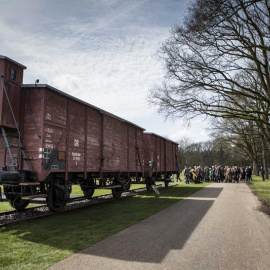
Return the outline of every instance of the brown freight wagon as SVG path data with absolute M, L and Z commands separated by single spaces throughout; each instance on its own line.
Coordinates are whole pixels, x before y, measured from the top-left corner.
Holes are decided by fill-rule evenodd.
M 47 197 L 48 206 L 51 210 L 58 211 L 64 207 L 69 197 L 73 183 L 79 183 L 85 195 L 90 198 L 96 188 L 110 188 L 115 197 L 120 197 L 122 192 L 129 189 L 131 177 L 143 177 L 143 133 L 144 129 L 136 125 L 60 91 L 48 85 L 32 84 L 22 84 L 24 66 L 4 56 L 0 56 L 0 126 L 2 134 L 0 138 L 0 163 L 2 167 L 0 174 L 0 182 L 4 188 L 4 193 L 12 206 L 19 210 L 25 209 L 31 199 L 39 197 Z
M 171 180 L 172 181 L 174 175 L 176 174 L 177 180 L 179 176 L 178 151 L 178 144 L 170 140 L 160 136 L 153 133 L 144 133 L 144 170 L 146 181 L 148 180 L 149 182 L 158 180 L 166 182 L 165 183 L 166 188 Z

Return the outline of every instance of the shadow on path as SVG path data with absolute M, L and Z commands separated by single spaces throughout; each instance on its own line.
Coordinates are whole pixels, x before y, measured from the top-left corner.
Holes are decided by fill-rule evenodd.
M 217 198 L 223 189 L 224 188 L 210 187 L 212 186 L 202 189 L 200 192 L 195 193 L 188 197 L 191 198 Z
M 217 198 L 223 189 L 224 188 L 215 188 L 207 187 L 191 196 L 188 200 L 183 200 L 140 222 L 129 228 L 122 231 L 117 234 L 110 237 L 81 252 L 83 254 L 122 260 L 143 262 L 160 263 L 169 251 L 175 249 L 182 249 L 186 242 L 200 222 L 214 203 L 214 198 Z M 197 198 L 195 197 L 205 198 L 204 200 L 192 199 L 192 197 Z

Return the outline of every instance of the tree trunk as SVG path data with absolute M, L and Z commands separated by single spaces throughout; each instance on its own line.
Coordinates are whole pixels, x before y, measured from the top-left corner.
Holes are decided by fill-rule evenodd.
M 253 174 L 257 175 L 258 176 L 259 176 L 258 165 L 256 160 L 253 160 Z
M 268 169 L 267 163 L 266 159 L 267 161 L 266 151 L 267 151 L 266 147 L 266 143 L 264 135 L 262 135 L 262 156 L 263 166 L 265 173 L 265 179 L 269 179 Z

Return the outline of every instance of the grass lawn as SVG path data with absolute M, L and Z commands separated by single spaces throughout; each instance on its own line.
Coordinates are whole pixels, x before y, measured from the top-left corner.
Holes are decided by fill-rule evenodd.
M 9 203 L 10 202 L 6 202 L 7 201 L 3 202 L 0 202 L 0 212 L 3 212 L 15 210 Z M 27 208 L 30 207 L 37 206 L 37 204 L 31 203 L 27 206 Z
M 252 177 L 253 181 L 249 185 L 256 195 L 263 203 L 266 207 L 267 206 L 265 210 L 270 214 L 270 181 L 269 179 L 264 181 L 263 182 L 261 176 L 255 176 L 253 175 Z M 268 208 L 268 212 L 267 210 Z
M 78 251 L 82 250 L 107 237 L 134 224 L 190 195 L 209 184 L 196 184 L 186 185 L 181 182 L 178 186 L 160 190 L 160 196 L 156 198 L 153 194 L 149 195 L 136 195 L 135 197 L 108 202 L 101 204 L 60 214 L 55 216 L 46 217 L 36 220 L 8 226 L 0 228 L 0 244 L 1 248 L 0 257 L 0 269 L 4 270 L 25 269 L 45 269 L 51 265 Z

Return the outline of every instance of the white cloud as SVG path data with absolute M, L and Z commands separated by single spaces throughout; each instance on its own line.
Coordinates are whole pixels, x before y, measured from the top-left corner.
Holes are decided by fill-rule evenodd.
M 167 137 L 170 139 L 174 141 L 179 141 L 184 138 L 188 138 L 191 142 L 199 142 L 208 141 L 209 139 L 209 137 L 205 130 L 203 126 L 198 126 L 192 125 L 192 127 L 183 127 L 174 133 L 172 133 Z
M 24 83 L 33 83 L 38 77 L 41 83 L 45 83 L 77 97 L 85 101 L 144 127 L 149 131 L 177 140 L 182 136 L 205 137 L 197 131 L 186 130 L 177 122 L 170 122 L 164 123 L 163 118 L 157 114 L 154 108 L 149 108 L 146 99 L 150 86 L 160 81 L 163 75 L 162 67 L 155 55 L 160 45 L 169 35 L 170 26 L 163 18 L 170 18 L 174 11 L 166 1 L 116 1 L 102 0 L 104 1 L 71 1 L 69 6 L 63 1 L 50 2 L 36 1 L 34 5 L 29 7 L 29 16 L 19 19 L 20 25 L 15 23 L 11 18 L 22 16 L 19 6 L 12 10 L 10 5 L 7 1 L 5 8 L 8 12 L 0 19 L 1 46 L 3 51 L 1 53 L 27 66 Z M 172 6 L 183 6 L 177 1 L 171 1 Z M 166 15 L 164 7 L 168 8 L 169 16 Z

